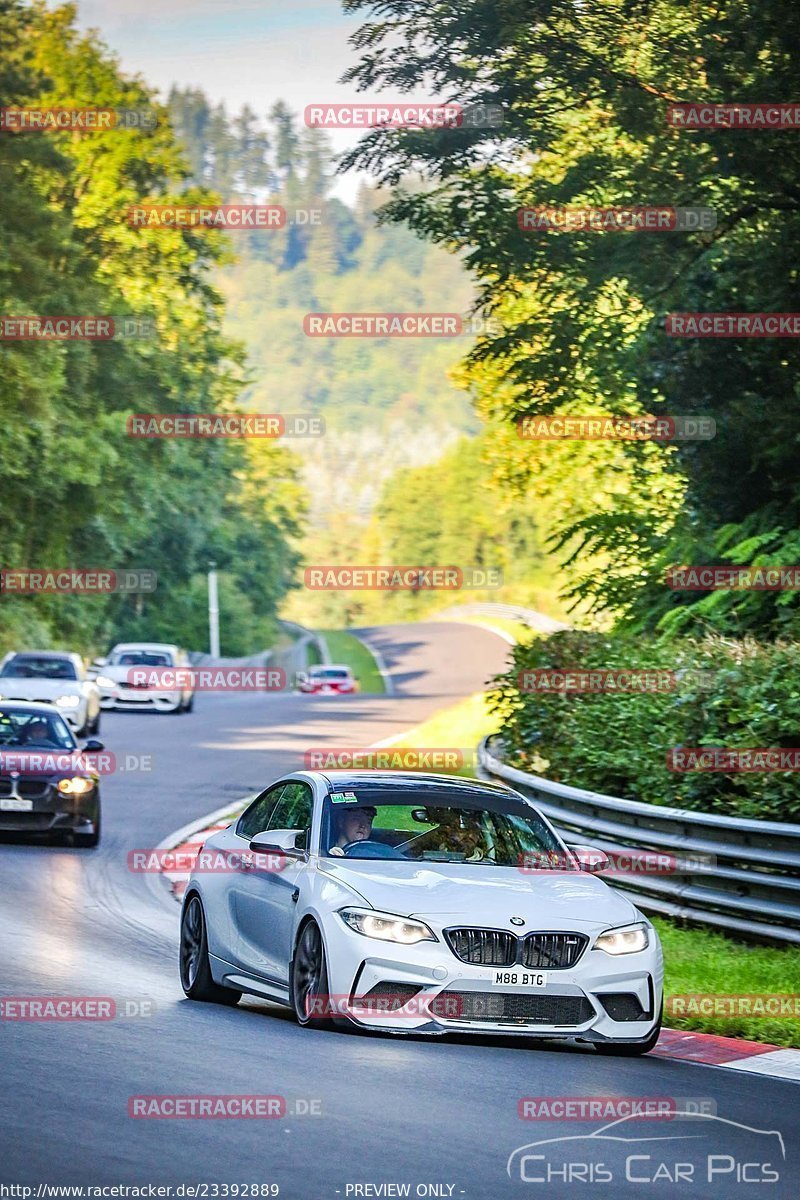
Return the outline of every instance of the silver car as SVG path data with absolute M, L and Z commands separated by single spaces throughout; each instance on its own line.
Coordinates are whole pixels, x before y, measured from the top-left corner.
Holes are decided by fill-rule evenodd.
M 191 999 L 234 1005 L 244 992 L 290 1006 L 301 1025 L 330 1022 L 398 1034 L 501 1034 L 589 1043 L 601 1054 L 639 1055 L 655 1047 L 661 1025 L 663 962 L 657 931 L 628 898 L 592 873 L 608 866 L 606 855 L 589 847 L 568 847 L 531 801 L 506 787 L 450 776 L 339 770 L 290 773 L 264 790 L 231 826 L 210 836 L 200 852 L 183 901 L 180 968 L 182 988 Z
M 87 677 L 83 662 L 79 655 L 73 653 L 47 650 L 28 650 L 8 653 L 0 665 L 0 701 L 25 701 L 55 705 L 79 737 L 98 734 L 100 727 L 101 698 L 97 684 Z
M 192 711 L 194 697 L 190 665 L 187 654 L 175 644 L 133 642 L 116 644 L 107 657 L 95 659 L 96 680 L 103 708 L 129 710 L 154 709 L 160 712 L 180 713 Z

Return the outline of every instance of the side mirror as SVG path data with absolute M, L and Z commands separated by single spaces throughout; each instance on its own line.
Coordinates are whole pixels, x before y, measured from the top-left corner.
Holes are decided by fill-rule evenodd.
M 99 752 L 105 749 L 104 743 L 96 739 L 89 739 L 84 745 L 81 752 Z
M 99 657 L 92 660 L 92 665 L 98 667 L 105 666 L 108 660 L 104 657 Z
M 570 848 L 577 859 L 581 870 L 591 873 L 600 873 L 610 867 L 610 859 L 605 852 L 595 847 L 583 845 L 574 845 Z
M 290 858 L 305 859 L 307 854 L 304 849 L 297 848 L 295 840 L 305 832 L 299 829 L 289 830 L 271 830 L 256 834 L 249 844 L 250 850 L 266 854 L 280 854 Z

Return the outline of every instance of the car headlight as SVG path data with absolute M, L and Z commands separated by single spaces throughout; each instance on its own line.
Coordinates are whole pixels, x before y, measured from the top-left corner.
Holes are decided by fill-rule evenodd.
M 596 938 L 595 947 L 613 955 L 618 955 L 642 951 L 648 947 L 649 943 L 648 927 L 643 923 L 638 923 L 607 931 Z
M 115 681 L 108 677 L 102 675 L 98 675 L 95 680 L 95 682 L 99 687 L 112 688 L 115 686 Z
M 63 779 L 59 781 L 57 786 L 59 791 L 63 794 L 80 795 L 87 793 L 94 787 L 93 780 L 82 777 L 72 777 Z
M 80 697 L 72 695 L 63 695 L 56 698 L 55 704 L 60 707 L 74 707 L 80 704 Z
M 367 937 L 404 944 L 412 944 L 425 940 L 438 940 L 426 924 L 420 921 L 387 913 L 361 909 L 347 908 L 339 911 L 339 915 L 350 928 Z

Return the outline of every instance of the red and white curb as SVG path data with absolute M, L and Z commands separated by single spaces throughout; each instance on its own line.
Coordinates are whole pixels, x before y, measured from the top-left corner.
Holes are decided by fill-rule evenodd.
M 652 1055 L 657 1058 L 678 1058 L 682 1062 L 698 1062 L 710 1067 L 728 1067 L 733 1070 L 745 1070 L 750 1074 L 769 1075 L 776 1079 L 795 1079 L 800 1081 L 800 1050 L 791 1050 L 783 1046 L 775 1046 L 765 1042 L 749 1042 L 744 1038 L 724 1038 L 716 1033 L 693 1033 L 687 1030 L 664 1030 Z
M 181 903 L 191 872 L 191 867 L 204 843 L 211 835 L 228 827 L 241 813 L 253 797 L 229 804 L 175 831 L 165 839 L 155 848 L 156 852 L 165 856 L 174 857 L 177 865 L 173 868 L 162 868 L 160 874 L 167 884 L 175 900 Z
M 778 1078 L 800 1081 L 800 1050 L 718 1035 L 665 1028 L 651 1057 L 681 1061 L 726 1068 Z M 175 832 L 158 847 L 158 851 L 170 851 L 183 862 L 192 862 L 209 836 L 229 826 L 246 805 L 246 801 L 228 805 Z M 168 869 L 161 872 L 175 900 L 181 903 L 191 871 L 187 869 Z M 385 745 L 396 739 L 386 739 Z
M 800 1081 L 800 1050 L 775 1046 L 770 1044 L 691 1031 L 664 1029 L 652 1056 L 710 1065 L 787 1079 Z

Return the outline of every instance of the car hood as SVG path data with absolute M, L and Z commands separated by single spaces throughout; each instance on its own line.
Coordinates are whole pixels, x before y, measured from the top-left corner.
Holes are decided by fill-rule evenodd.
M 173 666 L 164 666 L 152 667 L 139 664 L 123 665 L 105 666 L 98 669 L 98 675 L 104 676 L 116 682 L 128 682 L 130 673 L 135 670 L 142 670 L 146 672 L 146 678 L 149 682 L 152 673 L 169 672 L 171 676 L 181 669 Z M 155 687 L 147 690 L 173 690 Z
M 0 696 L 13 695 L 16 699 L 39 700 L 54 698 L 66 694 L 81 694 L 81 682 L 74 680 L 54 679 L 7 676 L 2 676 L 0 680 Z
M 129 674 L 134 667 L 125 665 L 116 665 L 112 666 L 108 665 L 98 669 L 98 674 L 117 681 L 126 681 Z
M 460 864 L 423 864 L 366 860 L 354 860 L 344 865 L 326 860 L 321 870 L 362 896 L 374 908 L 403 915 L 438 918 L 445 923 L 455 920 L 483 927 L 509 928 L 511 916 L 524 918 L 527 929 L 605 928 L 625 924 L 640 918 L 632 902 L 598 878 L 585 872 L 544 871 L 524 873 L 514 868 Z

